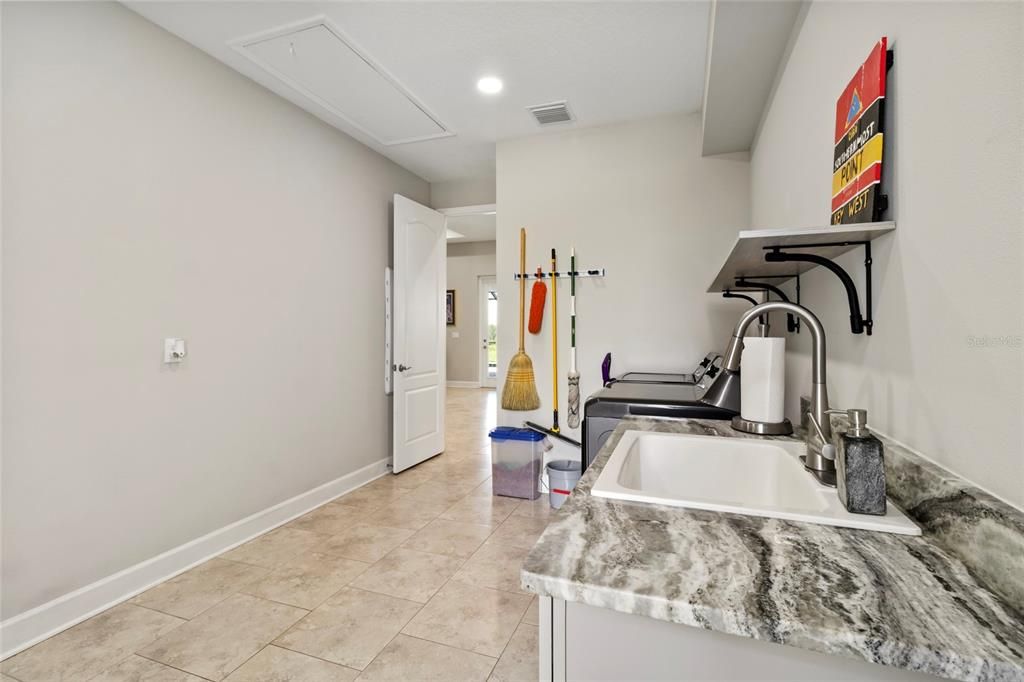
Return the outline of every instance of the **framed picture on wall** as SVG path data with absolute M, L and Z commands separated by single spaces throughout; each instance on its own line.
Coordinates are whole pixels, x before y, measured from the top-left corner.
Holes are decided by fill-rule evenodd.
M 834 161 L 832 172 L 832 209 L 831 224 L 836 225 L 878 221 L 887 207 L 887 197 L 881 193 L 881 181 L 884 164 L 883 155 L 883 135 L 887 72 L 892 63 L 892 53 L 887 48 L 887 37 L 882 37 L 875 45 L 837 101 L 835 116 Z
M 453 326 L 456 322 L 456 313 L 455 290 L 450 289 L 446 291 L 446 321 L 448 326 Z

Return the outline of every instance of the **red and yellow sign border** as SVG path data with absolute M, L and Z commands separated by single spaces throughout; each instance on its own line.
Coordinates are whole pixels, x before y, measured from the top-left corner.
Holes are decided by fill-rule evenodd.
M 861 223 L 878 220 L 885 205 L 879 191 L 883 166 L 884 128 L 884 107 L 886 92 L 886 75 L 888 66 L 887 37 L 882 37 L 837 100 L 835 121 L 834 160 L 832 183 L 831 224 Z

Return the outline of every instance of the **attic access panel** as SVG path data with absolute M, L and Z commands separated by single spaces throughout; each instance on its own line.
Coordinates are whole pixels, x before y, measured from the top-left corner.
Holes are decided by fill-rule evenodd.
M 299 92 L 383 145 L 395 145 L 453 135 L 395 79 L 324 18 L 316 18 L 300 24 L 278 29 L 235 41 L 234 49 Z

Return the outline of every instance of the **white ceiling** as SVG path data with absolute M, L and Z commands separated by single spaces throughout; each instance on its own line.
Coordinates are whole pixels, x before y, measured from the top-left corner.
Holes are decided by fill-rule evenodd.
M 493 174 L 496 140 L 542 133 L 525 107 L 565 99 L 578 120 L 572 126 L 585 127 L 673 112 L 699 111 L 702 99 L 710 1 L 677 2 L 507 2 L 128 2 L 130 8 L 432 182 Z M 391 146 L 381 144 L 312 99 L 290 87 L 232 48 L 231 41 L 318 16 L 324 16 L 362 51 L 381 66 L 444 125 L 454 136 Z M 504 80 L 505 90 L 495 97 L 478 94 L 474 84 L 482 75 L 497 75 Z
M 462 235 L 461 237 L 448 238 L 447 243 L 475 242 L 496 240 L 496 214 L 474 214 L 472 215 L 447 215 L 447 228 Z

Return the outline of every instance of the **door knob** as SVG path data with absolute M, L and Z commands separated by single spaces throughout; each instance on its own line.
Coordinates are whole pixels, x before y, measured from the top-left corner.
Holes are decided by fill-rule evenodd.
M 413 368 L 410 366 L 406 366 L 402 364 L 398 364 L 398 370 L 399 372 L 403 372 L 407 370 L 411 370 Z

